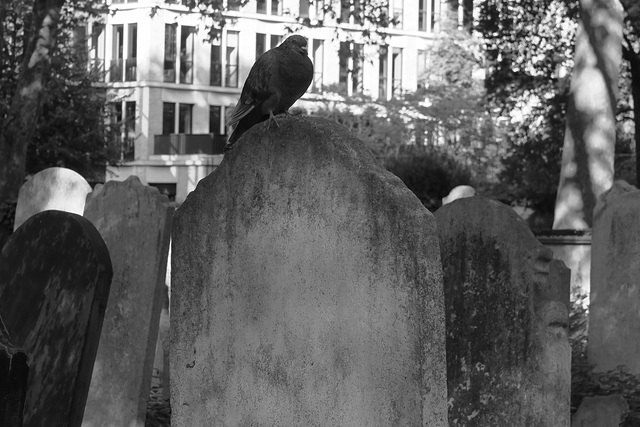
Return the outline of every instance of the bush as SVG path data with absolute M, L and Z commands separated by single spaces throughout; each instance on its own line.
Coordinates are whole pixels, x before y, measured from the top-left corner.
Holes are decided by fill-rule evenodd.
M 448 195 L 453 187 L 464 184 L 469 185 L 472 181 L 471 172 L 448 154 L 435 150 L 433 151 L 423 152 L 412 155 L 404 155 L 386 158 L 384 162 L 385 168 L 400 178 L 405 184 L 420 200 L 426 208 L 433 212 L 442 205 L 441 199 Z

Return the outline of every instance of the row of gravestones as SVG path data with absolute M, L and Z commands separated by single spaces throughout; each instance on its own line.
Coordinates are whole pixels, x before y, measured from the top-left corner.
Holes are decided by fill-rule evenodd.
M 142 185 L 135 176 L 122 182 L 111 181 L 92 190 L 80 175 L 67 169 L 51 168 L 37 174 L 21 188 L 17 205 L 15 231 L 0 253 L 0 315 L 6 326 L 0 347 L 0 360 L 9 362 L 8 368 L 2 370 L 3 379 L 15 377 L 13 364 L 21 375 L 7 391 L 12 405 L 0 405 L 0 425 L 11 426 L 25 426 L 144 426 L 160 314 L 166 293 L 164 284 L 173 207 L 156 189 Z M 25 353 L 29 361 L 27 369 L 12 361 L 25 362 Z
M 329 124 L 300 117 L 298 127 L 286 129 L 288 138 L 265 137 L 257 143 L 240 144 L 214 173 L 201 182 L 180 209 L 173 226 L 171 356 L 173 426 L 234 425 L 434 425 L 569 425 L 570 353 L 567 336 L 569 282 L 566 268 L 538 243 L 521 219 L 505 205 L 478 197 L 457 200 L 430 215 L 400 181 L 382 169 L 359 142 Z M 15 380 L 26 368 L 24 354 L 11 345 L 7 332 L 0 339 L 0 351 L 11 364 L 15 395 L 0 407 L 0 416 L 16 414 L 16 396 L 26 392 L 25 425 L 79 425 L 84 410 L 85 425 L 143 425 L 163 287 L 172 210 L 158 193 L 132 179 L 97 187 L 80 210 L 85 217 L 53 211 L 37 214 L 20 227 L 1 253 L 0 311 L 14 344 L 24 349 L 31 362 L 28 385 Z M 96 338 L 105 311 L 99 346 Z M 113 281 L 107 279 L 113 264 Z

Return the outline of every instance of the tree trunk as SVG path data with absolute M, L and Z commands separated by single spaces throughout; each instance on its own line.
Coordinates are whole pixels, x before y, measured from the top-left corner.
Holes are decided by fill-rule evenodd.
M 576 38 L 574 65 L 567 115 L 560 181 L 557 195 L 553 228 L 581 230 L 592 228 L 592 212 L 598 197 L 612 186 L 613 180 L 615 145 L 615 115 L 617 104 L 619 70 L 622 53 L 622 8 L 618 0 L 580 0 L 581 20 Z
M 34 0 L 32 26 L 24 55 L 24 61 L 20 72 L 20 76 L 9 114 L 2 120 L 0 136 L 0 152 L 3 156 L 0 160 L 0 201 L 16 200 L 20 187 L 24 180 L 27 148 L 33 137 L 35 125 L 38 121 L 42 95 L 50 62 L 50 52 L 56 47 L 56 32 L 61 10 L 64 0 Z

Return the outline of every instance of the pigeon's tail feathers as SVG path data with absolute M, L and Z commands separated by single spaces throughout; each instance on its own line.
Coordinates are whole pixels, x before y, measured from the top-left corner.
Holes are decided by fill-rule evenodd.
M 227 126 L 231 128 L 236 128 L 241 119 L 248 115 L 256 106 L 255 104 L 238 103 L 227 123 Z
M 248 127 L 243 123 L 241 122 L 236 125 L 231 132 L 223 149 L 223 151 L 225 151 L 229 149 L 240 137 L 243 134 L 250 128 Z

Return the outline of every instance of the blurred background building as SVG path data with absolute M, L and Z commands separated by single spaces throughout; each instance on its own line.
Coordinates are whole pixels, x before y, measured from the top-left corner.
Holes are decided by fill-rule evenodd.
M 454 26 L 460 26 L 466 18 L 462 0 L 452 8 L 449 2 L 438 0 L 392 0 L 382 13 L 393 19 L 391 24 L 373 36 L 353 18 L 360 12 L 358 0 L 337 2 L 330 9 L 320 0 L 312 4 L 307 0 L 251 0 L 242 7 L 230 4 L 224 15 L 226 24 L 217 38 L 209 42 L 207 23 L 199 13 L 178 2 L 154 0 L 112 0 L 109 14 L 100 22 L 90 23 L 85 30 L 89 41 L 91 66 L 104 70 L 104 83 L 110 88 L 109 95 L 114 120 L 122 122 L 123 166 L 108 169 L 106 179 L 123 180 L 133 174 L 181 203 L 201 179 L 213 171 L 223 158 L 222 150 L 226 139 L 225 115 L 237 102 L 245 79 L 257 57 L 277 45 L 292 32 L 300 33 L 309 39 L 309 55 L 314 64 L 315 73 L 312 85 L 297 105 L 309 108 L 324 98 L 326 90 L 348 97 L 360 94 L 376 98 L 390 99 L 399 93 L 416 90 L 429 65 L 428 48 L 437 37 L 442 37 L 443 16 L 453 16 Z

